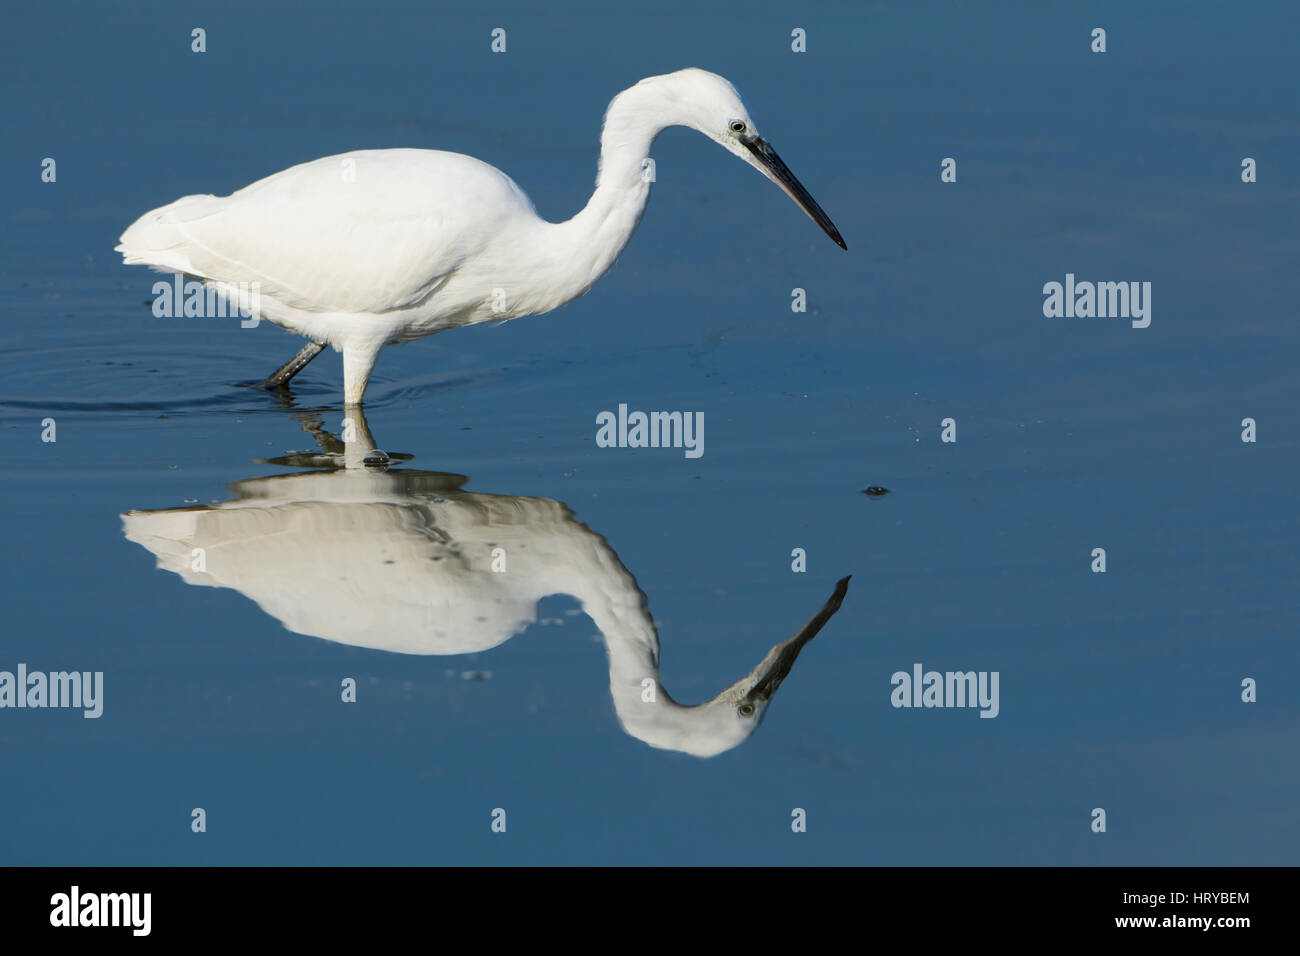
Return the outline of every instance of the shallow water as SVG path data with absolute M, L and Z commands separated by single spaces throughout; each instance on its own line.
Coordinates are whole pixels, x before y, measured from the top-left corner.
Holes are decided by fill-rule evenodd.
M 1297 705 L 1294 308 L 1297 123 L 1293 8 L 1279 4 L 1244 19 L 1223 6 L 1105 5 L 1083 16 L 1025 5 L 810 10 L 746 4 L 744 17 L 663 3 L 617 16 L 587 4 L 565 18 L 526 4 L 498 5 L 508 53 L 492 56 L 483 18 L 390 2 L 305 19 L 290 5 L 239 4 L 224 12 L 26 9 L 2 42 L 7 133 L 0 332 L 0 481 L 6 530 L 0 669 L 103 671 L 103 714 L 0 708 L 0 861 L 12 863 L 494 863 L 1279 864 L 1297 861 Z M 339 356 L 326 352 L 295 381 L 291 400 L 239 386 L 285 361 L 301 340 L 232 320 L 155 318 L 146 304 L 155 274 L 119 265 L 115 238 L 139 213 L 189 192 L 226 192 L 296 162 L 353 148 L 402 145 L 461 150 L 504 168 L 552 220 L 580 209 L 594 180 L 598 120 L 610 96 L 639 77 L 695 63 L 735 81 L 762 130 L 846 235 L 841 253 L 776 190 L 693 133 L 673 129 L 656 144 L 657 184 L 646 216 L 621 260 L 589 295 L 552 315 L 464 330 L 384 351 L 367 397 L 365 423 L 379 449 L 408 454 L 341 505 L 331 495 L 349 476 L 314 457 L 344 429 Z M 369 545 L 440 548 L 447 523 L 416 472 L 467 476 L 456 494 L 563 503 L 584 549 L 633 576 L 659 629 L 663 686 L 685 704 L 705 701 L 744 675 L 853 575 L 842 609 L 803 651 L 754 737 L 710 760 L 650 747 L 622 729 L 612 702 L 604 641 L 571 593 L 544 597 L 523 633 L 475 654 L 401 654 L 310 637 L 353 617 L 377 643 L 420 632 L 396 618 L 403 594 L 441 581 L 405 558 L 391 558 L 412 583 L 385 593 Z M 218 515 L 248 500 L 272 532 L 222 537 L 285 557 L 189 583 L 128 536 L 131 512 Z M 1065 277 L 1152 282 L 1152 323 L 1044 317 L 1042 288 Z M 1000 674 L 1000 712 L 891 707 L 891 675 L 914 666 Z M 618 408 L 704 412 L 706 450 L 597 448 L 595 415 Z M 297 526 L 270 488 L 336 504 Z M 1109 52 L 1088 52 L 1091 26 L 1108 27 Z M 791 26 L 808 29 L 809 53 L 789 53 Z M 958 183 L 939 183 L 939 161 L 958 159 Z M 207 28 L 208 53 L 190 53 L 189 30 Z M 1241 157 L 1258 159 L 1259 182 L 1240 182 Z M 193 807 L 207 810 L 208 833 L 190 832 Z M 492 809 L 507 810 L 507 834 L 490 832 Z M 807 810 L 807 833 L 790 833 L 792 809 Z M 1242 679 L 1258 681 L 1258 703 L 1240 701 Z M 57 159 L 57 183 L 39 181 L 45 156 Z M 1239 440 L 1244 417 L 1259 423 L 1256 444 Z M 1095 547 L 1107 549 L 1107 573 L 1090 573 Z M 1106 834 L 1089 831 L 1094 807 L 1108 813 Z M 940 442 L 942 419 L 956 420 L 957 442 Z M 792 549 L 806 550 L 807 572 L 791 573 Z M 339 701 L 346 677 L 357 681 L 357 703 Z M 807 312 L 790 310 L 794 287 L 807 290 Z

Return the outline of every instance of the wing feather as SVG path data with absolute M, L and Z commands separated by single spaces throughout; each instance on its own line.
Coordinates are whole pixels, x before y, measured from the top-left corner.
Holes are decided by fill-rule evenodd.
M 425 150 L 395 149 L 357 152 L 327 157 L 287 169 L 227 196 L 188 196 L 144 215 L 123 234 L 119 248 L 128 263 L 140 263 L 223 282 L 259 282 L 261 295 L 302 311 L 333 313 L 380 313 L 419 304 L 437 289 L 464 261 L 482 250 L 513 217 L 533 212 L 531 203 L 514 182 L 493 167 L 462 154 Z

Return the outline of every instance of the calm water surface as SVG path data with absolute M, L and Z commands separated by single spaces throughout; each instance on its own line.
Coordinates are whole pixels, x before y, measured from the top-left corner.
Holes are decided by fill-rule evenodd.
M 1294 864 L 1298 857 L 1296 406 L 1297 111 L 1293 5 L 1105 4 L 1075 13 L 1034 5 L 745 5 L 715 12 L 672 2 L 612 14 L 601 5 L 498 4 L 489 17 L 413 3 L 344 4 L 308 18 L 290 4 L 242 3 L 218 11 L 72 4 L 7 13 L 0 70 L 6 121 L 0 271 L 0 499 L 5 531 L 0 669 L 103 671 L 104 713 L 0 709 L 0 863 L 479 863 Z M 579 210 L 593 185 L 599 119 L 610 96 L 639 78 L 693 64 L 735 81 L 766 136 L 835 220 L 850 246 L 841 253 L 778 191 L 692 131 L 669 130 L 656 145 L 657 183 L 645 218 L 621 260 L 590 294 L 553 315 L 457 332 L 384 351 L 367 397 L 364 428 L 395 461 L 386 471 L 335 468 L 344 424 L 339 356 L 328 352 L 300 376 L 289 399 L 238 386 L 282 363 L 301 342 L 271 326 L 151 315 L 151 272 L 123 267 L 111 247 L 136 215 L 190 192 L 226 193 L 293 163 L 354 148 L 409 146 L 460 150 L 502 167 L 553 221 Z M 649 746 L 620 720 L 609 664 L 657 622 L 662 686 L 687 705 L 713 699 L 795 632 L 851 573 L 842 609 L 805 648 L 754 737 L 709 759 Z M 1066 277 L 1152 283 L 1152 323 L 1043 317 L 1041 287 Z M 595 415 L 618 408 L 704 412 L 705 451 L 597 448 Z M 891 707 L 892 673 L 924 669 L 999 672 L 999 713 Z M 493 584 L 483 563 L 504 534 L 530 551 L 533 589 Z M 1089 53 L 1088 32 L 1106 26 L 1108 53 Z M 211 556 L 201 572 L 186 557 L 200 537 Z M 507 28 L 507 54 L 488 52 L 492 27 Z M 789 52 L 792 27 L 808 30 L 808 53 Z M 939 182 L 942 158 L 957 158 L 958 182 Z M 1244 156 L 1258 160 L 1258 183 L 1239 181 Z M 208 52 L 190 52 L 192 27 L 206 28 Z M 190 832 L 192 808 L 207 810 L 208 833 Z M 1107 833 L 1089 832 L 1094 807 L 1108 812 Z M 1258 703 L 1240 701 L 1242 679 L 1258 681 Z M 57 160 L 57 182 L 40 182 L 42 158 Z M 792 809 L 807 810 L 807 833 L 790 832 Z M 496 807 L 508 812 L 506 835 L 489 832 Z M 342 679 L 356 680 L 357 703 L 340 702 Z M 1096 547 L 1107 549 L 1106 574 L 1089 571 Z M 956 420 L 957 443 L 939 441 L 944 418 Z M 1257 443 L 1239 440 L 1245 417 L 1257 421 Z M 791 312 L 792 289 L 806 290 L 807 312 Z

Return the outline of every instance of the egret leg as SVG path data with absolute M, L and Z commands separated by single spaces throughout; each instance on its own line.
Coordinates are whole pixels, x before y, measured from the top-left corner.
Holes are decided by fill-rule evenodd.
M 380 350 L 384 343 L 382 339 L 370 339 L 357 342 L 348 342 L 343 349 L 344 383 L 345 405 L 356 405 L 361 403 L 372 370 Z
M 286 384 L 326 347 L 323 343 L 311 341 L 286 363 L 259 384 L 261 388 L 276 388 Z

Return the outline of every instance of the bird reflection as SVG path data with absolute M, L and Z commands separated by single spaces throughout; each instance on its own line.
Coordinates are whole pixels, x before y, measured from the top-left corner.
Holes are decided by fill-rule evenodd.
M 752 671 L 707 702 L 693 706 L 677 703 L 660 683 L 660 641 L 643 593 L 606 540 L 577 520 L 565 504 L 551 499 L 466 492 L 464 476 L 391 466 L 411 457 L 378 451 L 360 409 L 348 409 L 343 422 L 344 442 L 325 431 L 318 420 L 305 423 L 322 450 L 263 462 L 317 470 L 242 480 L 231 485 L 233 499 L 212 505 L 126 513 L 123 518 L 125 536 L 156 555 L 158 567 L 178 574 L 187 584 L 230 588 L 244 594 L 292 632 L 366 648 L 417 655 L 471 654 L 498 646 L 536 621 L 539 600 L 555 594 L 573 595 L 600 631 L 607 647 L 611 694 L 623 730 L 651 746 L 708 758 L 735 747 L 754 733 L 801 650 L 839 609 L 849 578 L 839 581 L 827 603 L 790 638 L 774 646 Z

